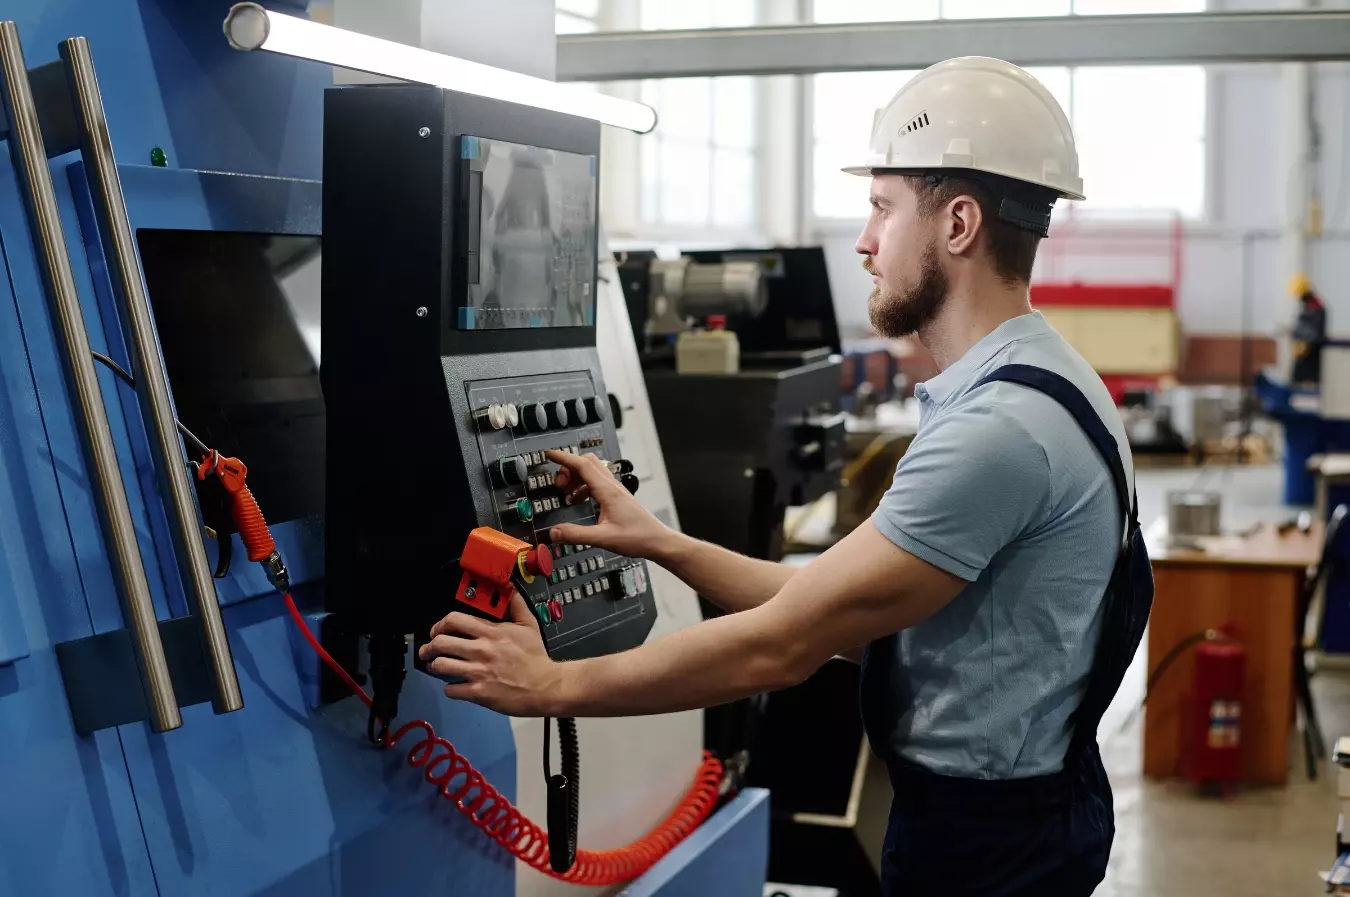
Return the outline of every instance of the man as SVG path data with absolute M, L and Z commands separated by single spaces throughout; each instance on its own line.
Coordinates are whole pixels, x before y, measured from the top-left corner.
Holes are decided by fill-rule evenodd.
M 965 58 L 940 63 L 911 80 L 877 117 L 867 163 L 847 171 L 871 177 L 871 215 L 856 246 L 875 283 L 868 310 L 877 331 L 892 338 L 916 332 L 942 371 L 915 391 L 923 407 L 920 429 L 874 517 L 803 569 L 752 559 L 672 532 L 653 519 L 594 458 L 549 454 L 561 467 L 557 483 L 576 500 L 589 496 L 600 505 L 596 526 L 555 526 L 550 538 L 652 559 L 730 612 L 619 655 L 556 664 L 546 656 L 525 601 L 513 598 L 511 626 L 453 613 L 438 624 L 422 654 L 432 673 L 464 679 L 445 692 L 514 715 L 580 716 L 649 714 L 704 707 L 799 683 L 836 654 L 862 661 L 862 712 L 872 746 L 886 762 L 897 792 L 887 837 L 884 885 L 888 894 L 1088 895 L 1103 876 L 1114 829 L 1110 793 L 1095 745 L 1095 727 L 1136 647 L 1148 609 L 1140 579 L 1137 525 L 1127 500 L 1128 441 L 1108 393 L 1094 371 L 1030 308 L 1028 285 L 1038 239 L 1046 233 L 1054 198 L 1082 199 L 1071 128 L 1052 96 L 1024 70 L 998 60 Z M 1058 373 L 1078 399 L 1043 392 Z M 1000 375 L 1028 382 L 981 381 L 1000 368 Z

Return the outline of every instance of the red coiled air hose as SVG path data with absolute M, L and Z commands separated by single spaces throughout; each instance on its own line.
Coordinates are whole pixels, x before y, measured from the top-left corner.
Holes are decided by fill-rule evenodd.
M 513 807 L 464 757 L 425 720 L 412 720 L 385 738 L 384 748 L 390 748 L 412 731 L 420 729 L 424 736 L 408 751 L 407 764 L 423 770 L 424 777 L 463 814 L 510 853 L 545 875 L 578 884 L 605 885 L 627 882 L 639 877 L 701 824 L 716 806 L 723 769 L 721 762 L 706 751 L 693 785 L 671 814 L 643 838 L 623 848 L 600 851 L 578 850 L 573 866 L 561 875 L 550 868 L 547 832 Z M 260 509 L 241 476 L 237 488 L 230 488 L 234 517 L 251 560 L 261 561 L 271 557 L 276 548 Z M 289 614 L 310 646 L 368 708 L 373 699 L 323 647 L 306 624 L 288 591 L 281 591 Z
M 575 864 L 564 874 L 555 873 L 549 864 L 548 838 L 544 830 L 526 817 L 497 792 L 471 764 L 425 720 L 411 720 L 385 739 L 385 748 L 391 748 L 411 731 L 421 730 L 424 736 L 408 751 L 408 765 L 423 769 L 426 780 L 436 786 L 443 797 L 511 854 L 546 875 L 579 884 L 604 885 L 627 882 L 639 877 L 702 823 L 716 805 L 723 768 L 719 760 L 706 751 L 692 787 L 670 815 L 644 837 L 626 847 L 603 851 L 578 850 Z M 287 610 L 310 646 L 368 708 L 372 699 L 328 653 L 310 631 L 289 593 L 283 593 Z

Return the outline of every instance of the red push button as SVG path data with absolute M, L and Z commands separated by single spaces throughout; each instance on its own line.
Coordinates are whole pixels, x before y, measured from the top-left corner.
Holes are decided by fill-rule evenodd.
M 524 554 L 524 567 L 528 574 L 542 576 L 546 578 L 551 576 L 554 569 L 552 553 L 547 545 L 540 544 Z
M 548 604 L 549 614 L 552 621 L 557 622 L 561 621 L 563 617 L 563 607 L 561 603 L 555 599 L 549 599 Z

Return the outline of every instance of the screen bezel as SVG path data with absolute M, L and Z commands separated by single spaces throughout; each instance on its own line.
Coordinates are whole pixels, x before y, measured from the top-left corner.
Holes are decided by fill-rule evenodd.
M 597 154 L 583 154 L 534 144 L 530 145 L 466 134 L 458 137 L 459 152 L 460 222 L 457 250 L 465 265 L 464 288 L 453 308 L 453 326 L 462 332 L 500 330 L 522 331 L 527 330 L 563 330 L 573 328 L 593 328 L 598 306 L 598 276 L 599 158 Z M 472 307 L 470 300 L 471 287 L 480 284 L 484 244 L 482 238 L 484 230 L 482 183 L 486 163 L 478 164 L 482 158 L 478 151 L 485 141 L 488 145 L 501 144 L 514 148 L 521 147 L 562 154 L 586 162 L 590 170 L 591 198 L 590 242 L 592 251 L 588 282 L 591 324 L 538 327 L 462 327 L 459 322 L 462 310 Z
M 443 242 L 443 263 L 451 275 L 441 300 L 441 355 L 595 347 L 599 310 L 599 256 L 603 249 L 599 227 L 601 177 L 600 124 L 596 121 L 515 104 L 446 91 L 444 111 L 448 138 L 444 149 L 446 238 Z M 591 278 L 596 304 L 595 324 L 569 327 L 490 330 L 485 329 L 461 330 L 457 327 L 457 309 L 466 293 L 467 260 L 461 248 L 468 207 L 460 177 L 461 141 L 464 136 L 495 140 L 596 157 L 596 216 L 594 242 L 597 250 Z

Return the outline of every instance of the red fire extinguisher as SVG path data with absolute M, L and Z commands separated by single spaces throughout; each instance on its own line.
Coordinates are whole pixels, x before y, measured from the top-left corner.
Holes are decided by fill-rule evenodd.
M 1242 644 L 1229 632 L 1207 632 L 1207 638 L 1195 648 L 1189 720 L 1186 734 L 1189 777 L 1197 784 L 1208 782 L 1226 785 L 1238 782 L 1242 779 L 1242 760 L 1241 739 L 1245 654 Z

